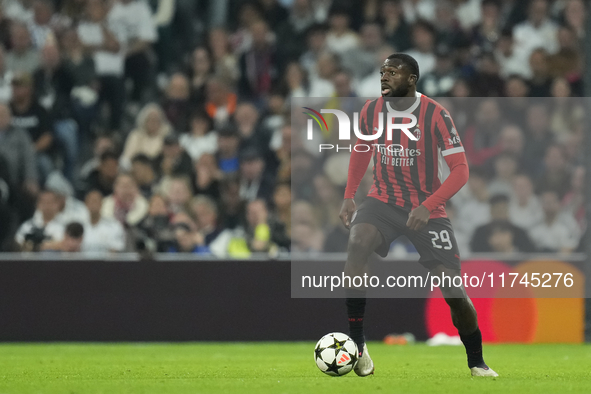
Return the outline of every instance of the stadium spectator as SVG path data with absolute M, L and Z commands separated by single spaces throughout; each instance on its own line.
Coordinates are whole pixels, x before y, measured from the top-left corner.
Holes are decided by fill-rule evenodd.
M 331 13 L 329 17 L 329 24 L 330 28 L 326 37 L 326 44 L 329 51 L 336 54 L 342 55 L 357 47 L 359 43 L 359 39 L 357 33 L 350 28 L 350 15 L 344 8 L 335 8 Z
M 137 225 L 145 216 L 148 210 L 148 202 L 140 193 L 134 179 L 129 174 L 119 174 L 115 181 L 113 189 L 113 194 L 104 198 L 101 211 L 101 215 L 106 218 L 114 218 L 126 227 Z
M 269 212 L 265 201 L 261 200 L 253 200 L 248 203 L 246 209 L 246 218 L 245 239 L 251 253 L 270 252 L 272 248 L 276 248 L 272 239 L 272 230 L 269 224 Z
M 472 168 L 470 174 L 470 178 L 467 184 L 452 200 L 456 206 L 461 207 L 458 211 L 458 218 L 457 223 L 460 229 L 465 235 L 471 239 L 476 228 L 489 222 L 490 220 L 490 209 L 489 204 L 490 194 L 488 190 L 488 186 L 484 171 L 479 168 Z
M 0 157 L 4 158 L 9 179 L 6 181 L 17 191 L 23 191 L 20 197 L 24 200 L 28 199 L 27 196 L 34 196 L 39 189 L 37 168 L 35 164 L 35 151 L 29 135 L 23 128 L 17 128 L 12 125 L 10 108 L 5 104 L 0 104 Z
M 52 157 L 54 140 L 54 131 L 52 125 L 53 121 L 48 112 L 39 103 L 34 96 L 33 85 L 33 80 L 30 74 L 24 74 L 20 73 L 14 75 L 12 80 L 13 94 L 11 104 L 11 110 L 12 114 L 11 121 L 12 125 L 17 128 L 21 128 L 27 131 L 34 145 L 36 156 L 36 160 L 41 182 L 44 182 L 49 173 L 55 168 Z
M 265 171 L 265 161 L 260 151 L 253 149 L 247 149 L 240 155 L 240 175 L 241 179 L 240 188 L 240 197 L 244 200 L 249 201 L 253 201 L 257 199 L 261 199 L 265 201 L 270 201 L 273 189 L 273 179 Z
M 120 252 L 124 251 L 126 242 L 126 235 L 123 227 L 120 222 L 112 218 L 106 218 L 101 215 L 103 197 L 100 191 L 96 190 L 91 190 L 85 197 L 85 204 L 90 214 L 90 220 L 84 226 L 84 237 L 81 248 L 82 252 L 89 256 L 96 253 L 115 252 Z
M 452 57 L 448 50 L 443 49 L 436 52 L 436 65 L 434 71 L 423 76 L 419 79 L 418 90 L 431 97 L 445 96 L 451 91 L 458 76 L 457 70 L 455 69 Z
M 96 122 L 98 114 L 97 108 L 97 104 L 99 96 L 99 86 L 93 57 L 85 51 L 83 46 L 78 36 L 77 30 L 73 28 L 68 28 L 61 35 L 61 44 L 63 56 L 63 67 L 67 70 L 72 79 L 71 98 L 71 107 L 74 118 L 78 124 L 79 132 L 79 146 L 87 146 L 91 139 L 91 132 L 93 123 Z
M 41 49 L 42 58 L 40 67 L 33 75 L 35 98 L 49 114 L 57 143 L 63 154 L 63 171 L 69 181 L 73 181 L 75 177 L 74 173 L 79 151 L 78 134 L 78 124 L 74 121 L 71 97 L 74 84 L 74 76 L 69 69 L 64 66 L 57 43 L 49 42 Z
M 362 79 L 369 75 L 374 70 L 376 59 L 383 48 L 383 33 L 380 25 L 376 23 L 368 23 L 361 26 L 359 45 L 345 52 L 341 56 L 341 63 L 344 64 L 354 77 L 358 79 Z
M 212 61 L 212 56 L 206 47 L 197 47 L 192 53 L 188 75 L 190 82 L 190 94 L 192 105 L 195 107 L 202 107 L 205 105 L 206 89 L 206 82 L 213 74 L 214 65 Z
M 144 219 L 137 225 L 136 238 L 145 245 L 145 249 L 161 252 L 167 252 L 174 243 L 174 232 L 170 225 L 171 215 L 164 197 L 159 194 L 153 194 L 149 202 L 149 208 L 148 213 Z
M 147 199 L 151 197 L 156 186 L 157 180 L 157 175 L 154 169 L 152 161 L 150 158 L 143 154 L 139 154 L 134 156 L 131 162 L 131 173 L 138 186 L 141 194 Z
M 513 192 L 511 196 L 511 200 L 509 206 L 509 213 L 512 223 L 524 229 L 529 230 L 541 222 L 543 218 L 543 213 L 541 204 L 538 198 L 534 193 L 533 181 L 526 175 L 520 174 L 513 179 Z
M 420 20 L 424 20 L 431 21 L 435 20 L 436 15 L 435 11 L 435 7 L 436 3 L 435 0 L 402 0 L 403 7 L 404 13 L 406 20 L 410 23 L 414 23 Z
M 107 150 L 100 155 L 99 163 L 97 167 L 93 170 L 83 179 L 79 194 L 81 198 L 91 190 L 99 190 L 105 197 L 113 193 L 113 186 L 119 171 L 119 156 L 111 150 Z
M 217 157 L 219 169 L 225 174 L 229 174 L 237 172 L 239 169 L 239 159 L 238 154 L 240 142 L 240 138 L 238 133 L 233 126 L 229 125 L 220 130 L 218 137 L 218 148 Z
M 160 186 L 161 191 L 166 199 L 169 210 L 174 214 L 181 212 L 185 212 L 189 210 L 189 203 L 193 194 L 190 179 L 185 176 L 173 176 L 164 180 Z
M 503 78 L 507 78 L 513 75 L 518 75 L 523 78 L 528 78 L 530 75 L 529 67 L 527 67 L 527 58 L 516 46 L 511 31 L 504 30 L 496 43 L 494 54 L 500 66 L 500 76 Z
M 56 41 L 56 32 L 63 26 L 60 20 L 60 15 L 55 13 L 53 2 L 49 0 L 35 0 L 33 3 L 33 18 L 28 21 L 28 28 L 30 33 L 33 46 L 39 49 L 43 48 L 48 43 Z
M 271 92 L 271 88 L 277 77 L 277 71 L 279 59 L 276 58 L 276 50 L 274 45 L 269 38 L 269 32 L 267 24 L 263 21 L 258 21 L 250 25 L 250 31 L 252 38 L 252 43 L 250 48 L 242 54 L 239 60 L 239 66 L 241 78 L 238 83 L 238 92 L 241 99 L 251 101 L 259 107 L 263 106 L 266 99 Z
M 481 48 L 486 52 L 493 52 L 501 36 L 501 4 L 495 0 L 483 0 L 480 5 L 481 9 L 481 18 L 480 23 L 475 26 L 471 29 L 471 39 L 473 44 Z
M 238 79 L 239 74 L 236 56 L 231 52 L 230 43 L 227 31 L 221 28 L 214 28 L 209 31 L 208 43 L 212 53 L 212 60 L 214 64 L 214 73 L 224 80 L 234 82 Z
M 189 155 L 193 161 L 197 160 L 204 154 L 214 154 L 217 150 L 217 134 L 213 129 L 213 122 L 206 112 L 201 110 L 195 110 L 191 116 L 190 129 L 188 133 L 181 134 L 179 138 L 180 143 L 183 148 Z
M 58 198 L 54 192 L 46 190 L 42 190 L 38 196 L 35 213 L 32 218 L 22 223 L 15 235 L 15 239 L 19 244 L 23 250 L 34 251 L 38 251 L 42 243 L 48 240 L 53 241 L 59 241 L 63 239 L 64 231 L 64 224 L 56 219 L 59 213 L 60 209 Z
M 508 124 L 500 130 L 500 143 L 503 154 L 513 155 L 516 159 L 520 157 L 519 163 L 521 168 L 521 159 L 523 152 L 525 144 L 525 139 L 523 131 L 517 126 L 512 124 Z
M 194 162 L 195 169 L 194 173 L 195 175 L 193 184 L 193 188 L 198 195 L 205 195 L 219 202 L 220 194 L 220 181 L 224 178 L 218 166 L 214 154 L 203 154 L 199 159 Z
M 494 252 L 497 245 L 495 237 L 501 238 L 500 234 L 495 235 L 496 230 L 500 228 L 511 233 L 511 238 L 514 251 L 528 253 L 536 250 L 526 231 L 523 229 L 511 223 L 511 219 L 509 213 L 509 197 L 502 195 L 493 195 L 490 199 L 490 222 L 477 228 L 474 232 L 470 245 L 471 251 L 475 253 L 482 252 Z
M 316 20 L 315 19 L 313 8 L 310 0 L 295 0 L 291 5 L 288 18 L 280 22 L 270 19 L 265 19 L 271 23 L 271 25 L 277 33 L 277 40 L 286 44 L 277 48 L 279 56 L 283 57 L 286 61 L 295 61 L 306 51 L 306 37 L 310 37 L 310 32 Z
M 432 25 L 424 21 L 419 21 L 412 26 L 412 39 L 413 47 L 405 52 L 417 60 L 421 74 L 428 74 L 434 70 L 436 63 L 436 58 L 434 53 L 435 49 L 435 31 Z
M 176 175 L 182 175 L 192 177 L 193 166 L 190 156 L 181 148 L 179 141 L 178 136 L 174 134 L 169 134 L 164 138 L 162 152 L 155 160 L 155 167 L 160 176 L 168 177 Z
M 334 91 L 333 77 L 339 67 L 339 63 L 336 56 L 328 51 L 319 56 L 316 65 L 316 71 L 310 75 L 308 97 L 329 97 L 333 95 Z
M 60 241 L 52 241 L 50 240 L 46 241 L 41 244 L 40 250 L 45 252 L 80 253 L 84 237 L 84 227 L 81 223 L 75 222 L 71 222 L 65 226 L 63 237 Z
M 484 53 L 477 59 L 475 73 L 471 81 L 471 87 L 472 95 L 479 97 L 499 97 L 503 95 L 503 81 L 499 75 L 500 71 L 499 65 L 493 53 Z
M 546 150 L 544 158 L 544 171 L 541 176 L 536 179 L 536 188 L 538 192 L 545 190 L 551 190 L 556 192 L 561 199 L 569 191 L 571 183 L 571 173 L 568 167 L 563 148 L 554 144 Z
M 307 44 L 305 52 L 301 56 L 299 60 L 290 62 L 284 73 L 287 78 L 288 71 L 288 67 L 295 65 L 306 71 L 307 75 L 315 72 L 315 66 L 319 56 L 328 50 L 326 44 L 326 27 L 323 25 L 317 24 L 310 27 L 307 32 L 306 40 Z
M 119 0 L 113 4 L 108 14 L 108 18 L 109 22 L 115 25 L 119 25 L 127 33 L 125 51 L 125 78 L 132 81 L 133 87 L 129 97 L 132 102 L 144 102 L 152 93 L 153 81 L 155 74 L 155 68 L 152 60 L 153 56 L 151 46 L 157 39 L 157 34 L 156 27 L 152 18 L 152 13 L 148 5 L 145 1 L 135 0 Z
M 561 209 L 560 201 L 557 193 L 553 191 L 546 191 L 541 194 L 542 209 L 544 216 L 543 221 L 530 230 L 530 235 L 539 250 L 543 252 L 551 252 L 570 253 L 577 247 L 581 236 L 581 232 L 575 219 L 570 213 L 566 212 Z
M 236 94 L 232 92 L 227 82 L 218 77 L 213 77 L 207 82 L 206 91 L 206 104 L 205 108 L 208 114 L 214 121 L 214 128 L 219 129 L 225 125 L 236 109 L 237 103 L 237 98 Z
M 132 158 L 141 153 L 149 158 L 154 159 L 159 156 L 162 152 L 165 137 L 171 133 L 171 128 L 161 107 L 154 103 L 149 103 L 143 107 L 137 116 L 136 121 L 136 127 L 127 137 L 121 158 L 121 162 L 123 168 L 129 169 Z
M 189 203 L 191 211 L 196 219 L 196 223 L 200 232 L 204 238 L 204 244 L 209 247 L 212 253 L 217 256 L 224 256 L 227 248 L 227 234 L 222 235 L 223 229 L 219 226 L 218 219 L 218 208 L 215 202 L 212 198 L 202 195 L 196 195 Z
M 585 167 L 581 166 L 578 166 L 573 170 L 570 185 L 570 190 L 565 195 L 561 202 L 564 210 L 574 216 L 582 231 L 586 228 L 585 201 Z
M 268 156 L 269 152 L 269 147 L 271 136 L 271 131 L 263 127 L 260 122 L 260 115 L 258 110 L 253 104 L 247 103 L 240 103 L 237 107 L 233 117 L 233 123 L 235 124 L 241 140 L 239 150 L 242 152 L 246 150 L 257 150 L 264 156 Z
M 103 135 L 96 135 L 98 136 L 94 139 L 92 151 L 92 157 L 82 164 L 78 174 L 80 179 L 84 179 L 88 177 L 90 173 L 98 168 L 100 164 L 100 158 L 103 153 L 107 151 L 116 151 L 116 144 L 114 140 L 111 136 Z
M 488 250 L 495 253 L 502 254 L 511 254 L 519 252 L 519 251 L 514 242 L 514 235 L 508 222 L 495 222 L 491 226 L 487 242 Z
M 48 177 L 45 183 L 45 189 L 52 191 L 58 200 L 59 210 L 58 216 L 54 219 L 65 225 L 68 223 L 75 221 L 85 224 L 90 220 L 89 212 L 84 204 L 74 197 L 74 189 L 65 177 L 59 171 L 53 171 Z
M 243 224 L 245 215 L 245 209 L 246 209 L 244 200 L 240 197 L 240 184 L 238 179 L 234 178 L 229 178 L 222 182 L 220 189 L 221 191 L 221 204 L 220 208 L 221 216 L 220 221 L 225 229 L 234 229 Z
M 550 95 L 551 79 L 549 74 L 548 55 L 544 48 L 537 48 L 530 54 L 529 60 L 531 75 L 529 82 L 530 87 L 529 92 L 529 97 L 546 97 Z
M 168 252 L 177 253 L 191 253 L 203 255 L 208 255 L 212 253 L 209 248 L 205 243 L 205 237 L 198 231 L 195 223 L 186 215 L 182 215 L 182 218 L 176 218 L 173 226 L 175 238 L 175 243 L 169 248 Z
M 14 72 L 25 73 L 31 74 L 36 70 L 40 63 L 40 55 L 37 49 L 32 46 L 31 39 L 28 28 L 23 23 L 13 23 L 10 29 L 10 38 L 11 48 L 9 52 L 7 53 L 5 61 L 7 70 Z
M 570 0 L 566 2 L 564 9 L 563 17 L 565 25 L 572 29 L 576 34 L 577 38 L 580 40 L 579 47 L 581 46 L 582 40 L 585 36 L 585 24 L 586 18 L 588 11 L 585 6 L 582 0 Z
M 516 44 L 516 50 L 523 53 L 526 58 L 538 47 L 543 47 L 550 55 L 555 53 L 559 50 L 557 37 L 558 27 L 549 17 L 548 0 L 533 0 L 529 2 L 528 19 L 514 27 L 513 34 Z
M 498 100 L 490 98 L 485 100 L 478 101 L 473 123 L 466 129 L 463 141 L 469 163 L 476 166 L 485 165 L 493 158 L 500 153 L 501 148 L 499 144 L 499 131 L 502 127 L 505 119 L 502 115 Z
M 547 151 L 554 141 L 550 128 L 548 109 L 545 103 L 542 102 L 538 103 L 533 103 L 528 107 L 526 117 L 526 135 L 527 143 L 524 149 L 523 157 L 527 172 L 535 177 L 539 176 L 543 169 L 543 161 Z
M 410 39 L 411 35 L 411 29 L 406 19 L 404 18 L 402 6 L 401 2 L 397 0 L 386 0 L 382 2 L 378 19 L 382 24 L 386 42 L 398 51 L 403 52 L 410 48 L 412 44 Z
M 296 62 L 292 62 L 287 65 L 284 75 L 283 85 L 282 88 L 287 98 L 300 97 L 307 97 L 309 88 L 309 85 L 303 68 L 301 64 Z M 314 64 L 310 67 L 315 67 L 317 59 L 316 58 Z
M 107 4 L 100 0 L 87 0 L 84 14 L 85 18 L 78 25 L 77 30 L 78 36 L 86 52 L 93 54 L 96 73 L 100 82 L 100 103 L 107 103 L 110 113 L 108 125 L 111 131 L 120 130 L 125 101 L 124 76 L 124 64 L 125 60 L 124 47 L 127 43 L 127 32 L 124 25 L 120 23 L 116 23 L 108 17 Z
M 494 176 L 488 185 L 489 191 L 492 196 L 499 195 L 510 196 L 512 193 L 514 179 L 518 169 L 518 163 L 516 157 L 508 153 L 502 153 L 494 159 Z
M 187 77 L 181 73 L 174 73 L 171 77 L 165 92 L 165 96 L 161 104 L 163 110 L 174 131 L 177 132 L 183 132 L 188 130 L 189 118 L 191 104 L 190 99 L 190 86 Z

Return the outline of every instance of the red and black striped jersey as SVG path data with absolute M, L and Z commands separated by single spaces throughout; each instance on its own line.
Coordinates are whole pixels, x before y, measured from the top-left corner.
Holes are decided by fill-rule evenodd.
M 360 130 L 364 135 L 376 134 L 382 117 L 383 133 L 377 140 L 371 141 L 358 140 L 356 145 L 363 144 L 373 146 L 373 183 L 368 195 L 386 203 L 399 206 L 409 211 L 417 207 L 438 190 L 442 183 L 442 166 L 444 157 L 456 153 L 464 154 L 464 149 L 452 119 L 447 110 L 431 98 L 417 92 L 417 99 L 411 107 L 404 111 L 397 111 L 392 108 L 389 102 L 382 97 L 365 103 L 360 116 Z M 389 140 L 386 132 L 388 113 L 395 115 L 394 124 L 410 124 L 413 120 L 409 117 L 404 117 L 405 114 L 413 114 L 417 121 L 415 126 L 407 129 L 417 140 L 412 139 L 401 129 L 394 129 Z M 445 203 L 431 210 L 431 218 L 446 217 Z

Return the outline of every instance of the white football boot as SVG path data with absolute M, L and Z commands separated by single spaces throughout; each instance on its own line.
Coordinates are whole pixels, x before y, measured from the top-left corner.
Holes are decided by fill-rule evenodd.
M 375 367 L 373 362 L 368 352 L 367 347 L 364 343 L 362 355 L 358 360 L 358 361 L 354 368 L 355 373 L 359 376 L 363 377 L 374 374 Z
M 473 367 L 469 370 L 471 370 L 471 374 L 472 376 L 485 377 L 497 377 L 499 376 L 495 371 L 488 367 L 484 368 L 477 367 Z

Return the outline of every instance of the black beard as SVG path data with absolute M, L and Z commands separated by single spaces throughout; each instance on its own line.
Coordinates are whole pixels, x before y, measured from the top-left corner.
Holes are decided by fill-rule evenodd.
M 383 97 L 404 97 L 408 95 L 410 89 L 409 85 L 404 85 L 406 86 L 399 86 L 396 90 L 390 89 L 390 92 L 386 95 Z

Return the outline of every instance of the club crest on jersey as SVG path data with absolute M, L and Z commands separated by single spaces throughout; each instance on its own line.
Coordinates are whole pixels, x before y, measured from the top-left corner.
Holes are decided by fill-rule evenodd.
M 415 137 L 417 142 L 418 141 L 421 139 L 422 134 L 421 130 L 417 127 L 416 129 L 412 130 L 412 133 Z

